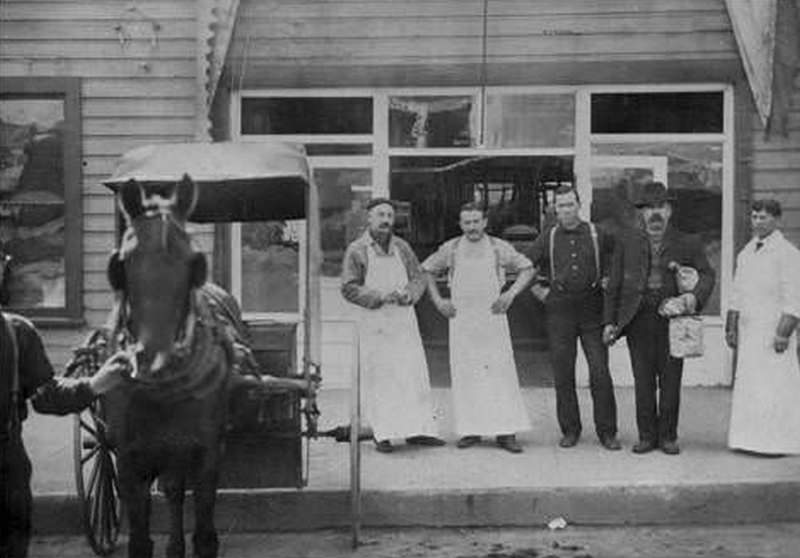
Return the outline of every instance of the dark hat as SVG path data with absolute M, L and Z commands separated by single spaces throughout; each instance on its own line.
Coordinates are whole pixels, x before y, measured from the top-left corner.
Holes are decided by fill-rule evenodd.
M 382 197 L 376 197 L 378 198 L 373 198 L 368 201 L 366 205 L 366 208 L 368 211 L 375 207 L 379 205 L 386 204 L 390 205 L 394 209 L 396 209 L 396 203 L 392 200 L 388 198 Z
M 637 208 L 655 205 L 659 205 L 665 202 L 671 202 L 675 200 L 675 195 L 661 182 L 655 181 L 653 182 L 648 182 L 642 185 L 634 202 L 634 204 Z

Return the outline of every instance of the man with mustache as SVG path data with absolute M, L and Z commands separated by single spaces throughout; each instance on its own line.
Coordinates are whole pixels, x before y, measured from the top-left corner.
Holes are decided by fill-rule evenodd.
M 499 447 L 511 453 L 521 453 L 523 449 L 516 438 L 516 432 L 530 430 L 530 422 L 520 390 L 506 313 L 514 299 L 533 277 L 532 263 L 504 240 L 486 235 L 487 220 L 483 207 L 475 203 L 467 203 L 459 209 L 459 223 L 464 234 L 446 242 L 423 263 L 432 300 L 441 314 L 449 319 L 449 347 L 455 427 L 460 438 L 456 446 L 463 449 L 478 444 L 483 436 L 492 436 Z M 451 298 L 443 299 L 436 284 L 436 275 L 448 273 Z M 517 276 L 513 284 L 502 292 L 507 272 L 515 272 Z
M 669 319 L 659 313 L 660 304 L 666 299 L 680 296 L 674 271 L 675 265 L 693 267 L 698 273 L 699 279 L 692 291 L 680 295 L 685 305 L 697 312 L 703 307 L 714 287 L 715 275 L 699 239 L 683 233 L 670 226 L 673 197 L 662 182 L 645 183 L 634 203 L 637 209 L 640 228 L 621 231 L 618 236 L 610 270 L 604 310 L 604 341 L 610 345 L 620 336 L 626 335 L 634 377 L 637 423 L 639 440 L 632 448 L 634 453 L 643 454 L 660 447 L 665 454 L 675 455 L 680 452 L 677 434 L 683 359 L 671 356 L 669 344 Z
M 418 260 L 407 242 L 393 235 L 395 214 L 393 201 L 385 198 L 375 198 L 368 203 L 368 229 L 349 245 L 344 256 L 341 286 L 342 297 L 360 308 L 359 327 L 365 418 L 373 430 L 377 450 L 387 454 L 394 450 L 393 441 L 404 440 L 410 444 L 437 446 L 445 444 L 437 435 L 426 359 L 413 306 L 425 292 L 426 282 Z

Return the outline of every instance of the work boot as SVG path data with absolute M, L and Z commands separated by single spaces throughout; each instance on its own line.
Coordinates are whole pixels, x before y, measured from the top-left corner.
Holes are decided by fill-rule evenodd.
M 477 444 L 481 442 L 481 436 L 465 436 L 459 439 L 457 443 L 457 448 L 461 449 L 468 448 Z
M 496 442 L 499 447 L 511 453 L 522 453 L 523 449 L 519 443 L 516 439 L 515 435 L 511 434 L 512 435 L 501 435 L 496 437 Z

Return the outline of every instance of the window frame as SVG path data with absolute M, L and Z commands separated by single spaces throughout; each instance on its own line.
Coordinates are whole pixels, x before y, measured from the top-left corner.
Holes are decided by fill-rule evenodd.
M 0 98 L 17 99 L 62 99 L 64 109 L 64 121 L 62 153 L 63 159 L 64 217 L 65 306 L 54 308 L 14 307 L 13 311 L 20 313 L 33 320 L 35 324 L 43 326 L 76 327 L 84 324 L 82 297 L 83 266 L 82 255 L 83 212 L 81 98 L 81 79 L 76 77 L 5 77 L 0 82 Z

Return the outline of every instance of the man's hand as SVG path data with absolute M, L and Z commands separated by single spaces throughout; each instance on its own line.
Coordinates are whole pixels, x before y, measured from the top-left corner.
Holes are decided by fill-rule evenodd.
M 776 353 L 783 353 L 788 348 L 789 342 L 789 338 L 784 336 L 776 335 L 774 338 L 773 345 Z
M 602 334 L 602 340 L 605 345 L 610 346 L 614 344 L 617 338 L 617 329 L 615 325 L 611 324 L 604 325 L 604 328 Z
M 491 307 L 491 311 L 496 314 L 501 314 L 506 313 L 509 308 L 514 300 L 514 296 L 508 291 L 500 294 L 498 298 L 492 303 Z
M 126 372 L 130 370 L 131 365 L 128 354 L 121 352 L 117 352 L 105 362 L 101 368 L 90 379 L 90 387 L 95 394 L 101 395 L 106 393 L 121 385 L 124 381 L 124 376 Z
M 411 294 L 405 289 L 401 289 L 393 293 L 395 296 L 395 302 L 400 305 L 405 306 L 412 304 L 413 300 Z
M 448 319 L 453 318 L 456 314 L 456 308 L 449 299 L 441 299 L 435 303 L 436 307 L 440 313 Z

